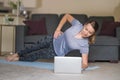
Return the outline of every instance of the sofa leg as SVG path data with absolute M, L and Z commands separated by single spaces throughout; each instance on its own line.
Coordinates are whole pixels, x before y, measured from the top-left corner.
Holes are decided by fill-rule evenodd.
M 93 63 L 97 62 L 94 60 L 89 60 L 89 62 Z
M 116 60 L 110 60 L 110 63 L 118 63 L 120 61 Z
M 99 62 L 107 62 L 114 63 L 118 63 L 120 61 L 116 60 L 90 60 L 88 61 L 92 63 Z

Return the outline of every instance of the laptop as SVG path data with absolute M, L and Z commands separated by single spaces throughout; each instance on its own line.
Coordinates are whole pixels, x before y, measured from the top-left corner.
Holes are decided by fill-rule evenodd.
M 81 65 L 82 61 L 81 57 L 71 57 L 59 56 L 55 56 L 54 59 L 54 73 L 58 73 L 69 74 L 77 74 L 81 73 L 82 69 Z

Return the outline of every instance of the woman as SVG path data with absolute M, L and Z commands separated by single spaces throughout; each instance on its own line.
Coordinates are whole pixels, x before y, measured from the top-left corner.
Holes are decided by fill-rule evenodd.
M 46 43 L 41 43 L 38 45 L 30 49 L 21 50 L 20 52 L 16 52 L 18 53 L 11 55 L 13 56 L 8 56 L 7 59 L 9 61 L 18 61 L 16 60 L 25 61 L 34 61 L 40 58 L 46 57 L 49 58 L 53 57 L 57 55 L 58 56 L 64 56 L 69 52 L 76 49 L 80 50 L 80 52 L 82 55 L 82 68 L 87 68 L 88 66 L 88 58 L 89 48 L 89 44 L 94 43 L 95 36 L 95 32 L 96 32 L 98 28 L 98 24 L 94 21 L 89 21 L 87 22 L 83 25 L 76 19 L 72 16 L 69 14 L 65 14 L 61 20 L 55 32 L 53 37 L 55 38 L 53 40 L 52 37 L 48 36 L 46 38 L 44 42 Z M 61 30 L 63 26 L 67 21 L 71 23 L 72 26 L 69 28 L 63 33 Z M 54 42 L 51 42 L 52 41 Z

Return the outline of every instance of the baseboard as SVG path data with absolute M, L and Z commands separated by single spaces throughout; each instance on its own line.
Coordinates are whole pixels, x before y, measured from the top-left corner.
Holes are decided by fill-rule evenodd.
M 9 55 L 10 52 L 6 51 L 2 51 L 0 56 L 4 56 Z

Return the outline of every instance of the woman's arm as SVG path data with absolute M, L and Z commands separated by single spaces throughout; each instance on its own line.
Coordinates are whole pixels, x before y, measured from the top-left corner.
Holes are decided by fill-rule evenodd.
M 67 21 L 71 23 L 74 18 L 74 17 L 69 14 L 65 14 L 61 20 L 54 34 L 54 38 L 57 38 L 60 34 L 61 36 L 62 31 L 61 33 L 61 30 L 63 26 Z
M 82 68 L 84 69 L 88 67 L 88 54 L 82 54 Z

